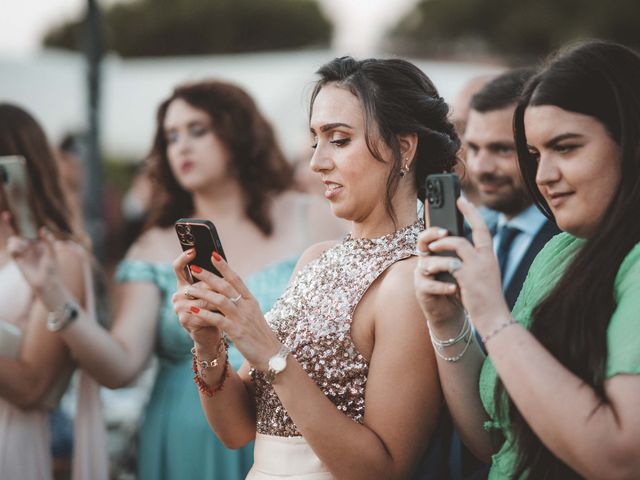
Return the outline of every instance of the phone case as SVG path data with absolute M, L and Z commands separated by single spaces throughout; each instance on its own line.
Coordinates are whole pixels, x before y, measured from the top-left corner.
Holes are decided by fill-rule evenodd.
M 447 230 L 450 236 L 463 236 L 464 231 L 463 226 L 463 216 L 457 207 L 456 202 L 460 194 L 460 183 L 457 175 L 453 174 L 432 174 L 427 177 L 425 181 L 426 201 L 428 205 L 429 217 L 429 225 L 443 228 Z M 436 275 L 436 280 L 455 283 L 454 277 L 447 272 Z M 442 252 L 435 255 L 455 257 L 456 255 L 452 252 Z
M 195 247 L 196 255 L 194 259 L 190 264 L 194 264 L 219 276 L 222 276 L 214 266 L 211 260 L 211 255 L 215 251 L 226 260 L 226 256 L 215 227 L 211 221 L 191 218 L 184 218 L 179 220 L 175 224 L 175 228 L 182 250 L 184 251 Z M 189 268 L 189 280 L 193 283 L 194 279 Z
M 4 197 L 7 203 L 13 218 L 14 224 L 21 236 L 30 239 L 34 239 L 38 237 L 38 229 L 34 218 L 29 199 L 29 189 L 28 174 L 25 159 L 19 156 L 7 156 L 5 157 L 0 157 L 0 175 L 4 192 Z

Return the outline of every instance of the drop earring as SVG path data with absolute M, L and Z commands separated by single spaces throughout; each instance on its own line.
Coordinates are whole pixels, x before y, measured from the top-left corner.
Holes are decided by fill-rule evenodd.
M 408 169 L 406 165 L 406 159 L 404 159 L 405 163 L 405 165 L 401 167 L 399 171 L 399 175 L 400 177 L 404 177 L 408 172 Z

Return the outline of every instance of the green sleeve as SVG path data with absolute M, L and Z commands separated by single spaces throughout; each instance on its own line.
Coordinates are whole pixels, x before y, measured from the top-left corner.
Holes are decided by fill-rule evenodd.
M 640 374 L 640 244 L 637 244 L 627 256 L 621 265 L 615 283 L 615 295 L 617 306 L 612 317 L 607 331 L 608 353 L 606 373 L 607 378 L 621 373 L 632 374 Z

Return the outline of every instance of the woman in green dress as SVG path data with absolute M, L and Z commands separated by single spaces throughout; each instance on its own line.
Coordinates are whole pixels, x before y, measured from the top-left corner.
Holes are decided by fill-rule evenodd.
M 153 183 L 152 207 L 146 230 L 133 245 L 115 275 L 120 284 L 115 294 L 118 300 L 110 332 L 90 323 L 82 312 L 74 322 L 58 333 L 81 365 L 102 384 L 112 388 L 126 386 L 144 369 L 153 354 L 158 358 L 159 367 L 148 405 L 144 409 L 139 441 L 138 476 L 140 480 L 224 479 L 237 480 L 243 479 L 253 462 L 251 447 L 234 451 L 224 447 L 210 430 L 202 410 L 191 367 L 193 342 L 180 325 L 172 307 L 171 298 L 177 286 L 171 262 L 182 251 L 172 224 L 181 217 L 194 217 L 212 220 L 217 226 L 227 256 L 248 277 L 248 286 L 266 312 L 284 289 L 300 253 L 312 243 L 342 236 L 343 231 L 322 201 L 290 190 L 293 172 L 278 146 L 271 126 L 259 111 L 250 96 L 239 87 L 222 81 L 204 81 L 177 87 L 158 109 L 155 137 L 149 160 Z M 29 279 L 33 285 L 48 285 L 47 290 L 58 304 L 46 305 L 52 311 L 58 311 L 71 294 L 61 286 L 53 270 L 47 271 L 42 277 Z M 233 368 L 239 368 L 244 359 L 232 345 L 230 349 L 230 363 Z M 53 261 L 42 257 L 44 263 Z
M 500 292 L 500 276 L 489 233 L 477 210 L 462 200 L 458 205 L 473 227 L 473 244 L 462 238 L 449 236 L 435 226 L 422 233 L 417 246 L 423 255 L 414 275 L 417 294 L 428 321 L 445 397 L 464 441 L 479 458 L 491 463 L 490 479 L 640 478 L 640 333 L 640 99 L 640 56 L 621 45 L 593 40 L 557 55 L 526 86 L 513 120 L 521 172 L 539 207 L 565 231 L 548 242 L 531 267 L 513 312 L 509 312 Z M 458 285 L 436 281 L 434 274 L 451 271 Z M 489 354 L 486 359 L 468 324 L 473 323 Z M 454 251 L 459 258 L 431 256 L 428 252 Z

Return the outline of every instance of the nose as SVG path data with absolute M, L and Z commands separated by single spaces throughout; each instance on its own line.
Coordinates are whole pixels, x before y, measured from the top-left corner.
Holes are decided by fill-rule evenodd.
M 561 175 L 558 167 L 552 156 L 542 153 L 539 158 L 536 176 L 536 182 L 538 186 L 550 185 L 559 180 Z
M 310 162 L 310 167 L 313 172 L 318 173 L 324 172 L 328 171 L 332 169 L 334 165 L 332 160 L 330 156 L 322 144 L 318 142 L 316 147 L 313 152 Z

